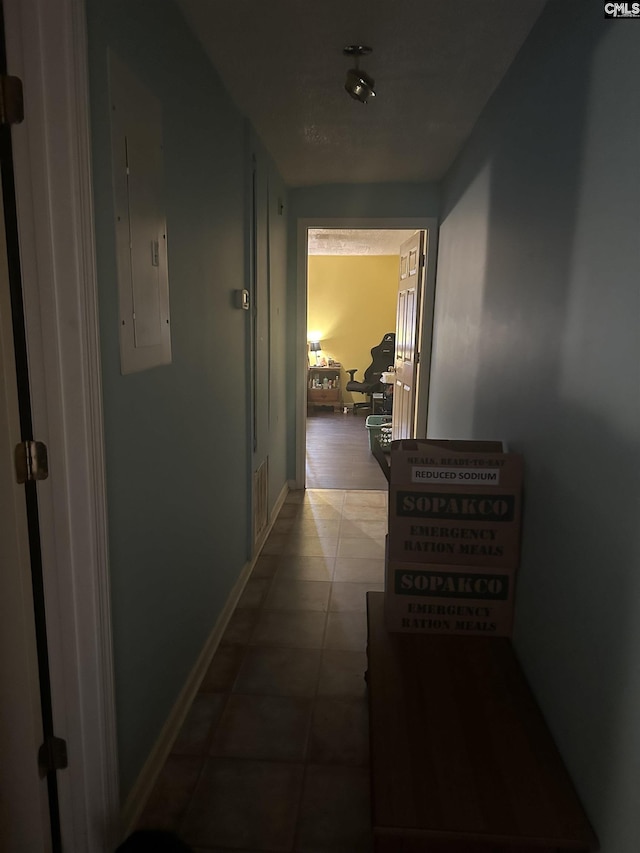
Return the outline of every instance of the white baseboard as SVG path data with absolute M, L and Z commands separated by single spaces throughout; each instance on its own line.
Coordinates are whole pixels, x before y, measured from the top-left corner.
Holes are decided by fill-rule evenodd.
M 231 617 L 249 578 L 262 548 L 270 532 L 289 491 L 289 484 L 285 483 L 273 507 L 268 525 L 256 546 L 252 560 L 246 563 L 231 591 L 223 609 L 203 647 L 128 797 L 122 809 L 121 822 L 124 838 L 134 830 L 187 715 Z
M 291 489 L 290 482 L 285 482 L 278 497 L 275 502 L 270 514 L 269 525 L 269 533 L 273 525 L 288 494 Z

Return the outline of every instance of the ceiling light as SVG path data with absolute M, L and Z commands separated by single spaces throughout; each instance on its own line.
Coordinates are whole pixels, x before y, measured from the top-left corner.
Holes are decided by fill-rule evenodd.
M 374 84 L 374 80 L 365 72 L 359 68 L 359 62 L 361 57 L 366 56 L 372 53 L 372 48 L 364 45 L 350 45 L 343 49 L 344 55 L 355 58 L 355 67 L 348 70 L 345 83 L 345 89 L 352 98 L 362 103 L 367 103 L 368 99 L 375 97 Z

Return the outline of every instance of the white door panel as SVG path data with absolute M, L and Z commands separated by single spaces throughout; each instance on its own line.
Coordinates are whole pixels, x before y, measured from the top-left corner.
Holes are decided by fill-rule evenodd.
M 415 436 L 416 381 L 417 375 L 420 314 L 423 281 L 425 232 L 419 231 L 401 246 L 400 250 L 397 313 L 395 375 L 392 435 L 393 440 Z
M 0 850 L 16 853 L 40 853 L 51 849 L 46 780 L 40 780 L 37 760 L 38 750 L 43 739 L 27 519 L 24 487 L 16 483 L 13 459 L 14 448 L 21 440 L 4 222 L 0 195 L 0 567 L 0 726 Z

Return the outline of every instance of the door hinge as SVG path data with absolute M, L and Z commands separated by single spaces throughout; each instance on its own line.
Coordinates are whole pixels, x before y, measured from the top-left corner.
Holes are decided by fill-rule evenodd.
M 35 441 L 26 441 L 16 445 L 14 456 L 16 476 L 17 483 L 22 484 L 27 482 L 47 479 L 48 475 L 48 458 L 46 445 L 44 443 Z
M 43 778 L 50 772 L 67 768 L 68 764 L 67 745 L 64 739 L 53 736 L 48 736 L 40 747 L 38 753 L 38 764 L 40 777 Z
M 21 123 L 24 118 L 24 107 L 22 81 L 17 77 L 6 75 L 0 75 L 0 124 L 5 125 L 9 125 Z

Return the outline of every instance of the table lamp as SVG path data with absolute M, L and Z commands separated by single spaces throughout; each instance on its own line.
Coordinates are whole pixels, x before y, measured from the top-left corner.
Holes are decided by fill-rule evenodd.
M 309 350 L 315 354 L 315 365 L 318 366 L 318 352 L 321 351 L 321 341 L 310 341 L 309 344 Z

